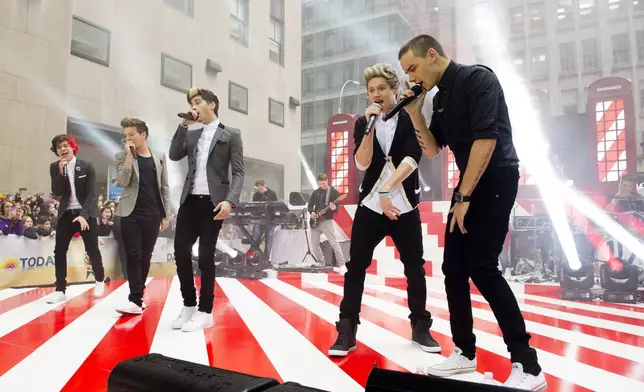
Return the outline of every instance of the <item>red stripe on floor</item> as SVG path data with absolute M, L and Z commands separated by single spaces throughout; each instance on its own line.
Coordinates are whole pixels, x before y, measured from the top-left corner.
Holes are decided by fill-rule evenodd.
M 218 284 L 215 285 L 215 298 L 213 310 L 214 316 L 214 328 L 204 331 L 210 365 L 214 367 L 263 377 L 274 378 L 281 382 L 281 378 L 262 348 Z
M 99 343 L 62 390 L 66 392 L 97 391 L 106 391 L 109 374 L 118 363 L 128 359 L 148 354 L 151 346 L 172 280 L 172 278 L 153 279 L 146 287 L 145 296 L 146 310 L 140 316 L 122 316 Z
M 24 305 L 34 301 L 47 295 L 54 291 L 54 287 L 50 287 L 46 288 L 37 288 L 14 296 L 1 301 L 0 302 L 0 314 L 2 314 Z
M 8 343 L 32 351 L 36 349 L 42 345 L 64 328 L 86 312 L 103 298 L 96 299 L 92 297 L 93 290 L 91 289 L 82 294 L 66 302 L 59 307 L 52 310 L 26 324 L 19 328 L 0 338 L 0 342 Z M 18 351 L 14 350 L 13 356 L 5 355 L 4 351 L 0 357 L 0 375 L 2 375 L 15 366 L 27 356 L 25 351 Z M 106 285 L 105 290 L 104 297 L 110 294 L 119 287 L 124 282 L 112 282 Z
M 294 302 L 260 282 L 252 281 L 241 281 L 245 286 L 301 334 L 323 354 L 328 356 L 328 351 L 337 338 L 337 332 L 334 325 L 329 323 L 314 313 Z M 374 363 L 378 363 L 379 367 L 399 371 L 406 371 L 393 362 L 359 342 L 355 351 L 349 356 L 345 358 L 330 358 L 333 362 L 358 383 L 364 387 Z M 303 285 L 293 282 L 293 286 L 300 288 Z

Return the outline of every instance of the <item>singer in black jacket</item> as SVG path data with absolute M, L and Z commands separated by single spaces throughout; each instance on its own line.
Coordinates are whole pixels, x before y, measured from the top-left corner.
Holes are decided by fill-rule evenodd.
M 409 115 L 402 109 L 387 121 L 383 121 L 380 115 L 390 110 L 396 104 L 396 94 L 400 85 L 397 73 L 391 65 L 380 63 L 365 69 L 364 76 L 369 98 L 372 103 L 365 111 L 365 115 L 357 120 L 354 131 L 355 146 L 354 157 L 356 166 L 365 173 L 360 189 L 359 205 L 354 216 L 349 260 L 344 278 L 344 296 L 341 304 L 339 321 L 336 325 L 339 337 L 329 351 L 330 356 L 345 356 L 356 347 L 356 336 L 366 271 L 372 260 L 375 247 L 387 236 L 391 237 L 400 254 L 408 284 L 408 301 L 412 331 L 412 343 L 427 352 L 440 352 L 440 346 L 429 333 L 432 322 L 431 315 L 426 309 L 426 288 L 420 215 L 418 209 L 420 189 L 417 167 L 422 155 Z M 373 115 L 378 117 L 372 129 L 366 130 L 368 121 Z
M 70 242 L 76 232 L 80 233 L 95 276 L 96 283 L 93 293 L 94 297 L 101 297 L 104 292 L 104 271 L 101 254 L 98 245 L 98 225 L 99 211 L 95 189 L 95 170 L 91 162 L 78 159 L 75 155 L 78 151 L 78 146 L 72 137 L 65 135 L 58 135 L 51 141 L 51 149 L 60 159 L 50 164 L 50 170 L 52 194 L 59 199 L 58 222 L 55 241 L 54 257 L 55 261 L 56 291 L 45 299 L 50 303 L 57 303 L 66 301 L 67 253 Z

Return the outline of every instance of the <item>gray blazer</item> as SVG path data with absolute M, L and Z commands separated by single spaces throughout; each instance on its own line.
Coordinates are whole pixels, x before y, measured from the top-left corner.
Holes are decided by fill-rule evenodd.
M 234 208 L 239 202 L 244 180 L 243 144 L 240 130 L 220 124 L 215 133 L 210 147 L 207 165 L 207 180 L 211 201 L 214 206 L 225 200 L 231 203 Z M 174 161 L 178 161 L 188 156 L 188 169 L 180 201 L 182 205 L 192 189 L 196 174 L 197 146 L 204 128 L 193 129 L 180 125 L 174 135 L 170 145 L 169 158 Z
M 133 212 L 138 197 L 139 187 L 139 171 L 138 162 L 134 158 L 132 168 L 135 170 L 123 168 L 126 157 L 126 152 L 120 152 L 115 155 L 116 163 L 116 181 L 124 190 L 123 194 L 118 204 L 116 212 L 116 216 L 127 217 Z M 150 148 L 156 168 L 158 186 L 164 210 L 165 217 L 169 218 L 175 214 L 169 194 L 168 175 L 166 157 L 164 153 L 154 150 Z

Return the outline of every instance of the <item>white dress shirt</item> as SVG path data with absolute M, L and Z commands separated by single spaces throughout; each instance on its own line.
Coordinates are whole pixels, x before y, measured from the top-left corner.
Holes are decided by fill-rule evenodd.
M 191 193 L 195 195 L 209 195 L 210 193 L 208 185 L 207 172 L 207 163 L 210 151 L 210 147 L 216 131 L 220 123 L 219 118 L 211 123 L 203 126 L 203 130 L 197 146 L 196 169 L 195 177 Z M 190 128 L 194 129 L 195 125 L 193 123 Z M 197 126 L 201 127 L 201 123 Z
M 75 156 L 71 161 L 67 163 L 66 167 L 66 171 L 71 190 L 70 199 L 69 203 L 66 210 L 78 209 L 82 209 L 82 205 L 79 202 L 76 194 L 75 183 L 75 177 L 76 173 L 75 170 L 76 160 Z
M 397 126 L 399 115 L 397 114 L 387 121 L 383 121 L 381 116 L 376 122 L 375 127 L 376 137 L 383 152 L 387 159 L 379 178 L 371 191 L 363 200 L 361 204 L 367 207 L 376 213 L 383 214 L 380 204 L 380 196 L 378 192 L 391 177 L 396 169 L 388 155 L 394 138 Z M 408 200 L 403 187 L 402 183 L 391 190 L 392 204 L 399 209 L 401 214 L 406 213 L 414 209 Z M 405 157 L 402 162 L 409 164 L 412 168 L 417 169 L 417 163 L 412 157 Z M 363 171 L 369 168 L 358 163 L 356 158 L 356 165 L 359 170 Z

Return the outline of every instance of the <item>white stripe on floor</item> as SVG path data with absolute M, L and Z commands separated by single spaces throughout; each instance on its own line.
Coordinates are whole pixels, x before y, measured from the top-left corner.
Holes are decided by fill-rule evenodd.
M 118 318 L 115 308 L 127 299 L 129 291 L 128 284 L 124 284 L 103 299 L 97 299 L 97 303 L 28 356 L 0 378 L 0 391 L 14 391 L 17 385 L 24 391 L 58 391 L 62 389 L 75 373 L 116 322 Z M 74 286 L 67 288 L 68 294 Z M 37 369 L 37 375 L 33 372 Z
M 411 345 L 410 341 L 392 332 L 366 320 L 362 319 L 358 328 L 357 337 L 359 341 L 385 357 L 411 372 L 415 372 L 419 366 L 425 367 L 433 365 L 443 361 L 444 357 L 438 354 L 432 354 L 426 353 Z M 338 320 L 339 307 L 281 281 L 270 279 L 261 281 L 276 291 L 322 318 L 333 325 Z M 482 378 L 481 373 L 471 373 L 452 377 L 458 379 L 479 382 Z
M 224 278 L 218 278 L 218 283 L 235 309 L 257 341 L 283 380 L 296 382 L 309 386 L 331 391 L 354 392 L 365 391 L 360 385 L 322 353 L 310 342 L 287 322 L 247 288 L 237 280 Z
M 43 297 L 21 306 L 13 309 L 0 315 L 0 338 L 41 316 L 51 310 L 61 307 L 65 303 L 52 304 L 48 304 Z M 72 285 L 67 288 L 66 293 L 68 301 L 82 294 L 88 290 L 93 288 L 94 284 L 84 284 L 82 285 Z
M 175 276 L 171 284 L 150 350 L 150 353 L 158 353 L 170 357 L 204 365 L 209 365 L 205 336 L 203 331 L 191 332 L 183 332 L 180 330 L 173 330 L 171 326 L 172 321 L 176 319 L 182 310 L 183 305 L 183 301 L 180 290 L 180 284 L 177 276 Z
M 16 288 L 18 289 L 11 288 L 7 288 L 9 289 L 4 289 L 0 291 L 0 301 L 11 298 L 11 297 L 34 290 L 36 288 Z
M 571 382 L 591 390 L 613 390 L 623 392 L 628 391 L 639 392 L 644 390 L 644 383 L 631 379 L 569 359 L 559 356 L 537 348 L 539 362 L 545 372 L 554 376 Z M 506 346 L 501 337 L 474 329 L 477 339 L 477 347 L 504 357 L 509 358 Z M 363 295 L 363 304 L 377 309 L 399 318 L 407 320 L 409 311 L 407 308 L 385 300 L 367 295 Z M 434 317 L 432 329 L 447 336 L 451 336 L 449 321 Z M 329 283 L 310 283 L 313 285 L 334 293 L 341 295 L 343 290 L 340 286 Z
M 544 324 L 526 320 L 526 327 L 529 332 L 559 340 L 575 345 L 577 345 L 634 361 L 639 363 L 644 357 L 644 348 L 609 340 L 575 331 L 559 328 Z M 472 314 L 476 318 L 497 324 L 497 321 L 492 311 L 485 310 L 476 308 L 472 308 Z M 385 286 L 369 286 L 369 287 L 369 288 L 396 296 L 400 298 L 407 298 L 406 291 Z M 427 304 L 442 309 L 448 310 L 448 305 L 446 300 L 442 300 L 432 297 L 427 297 Z

